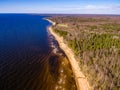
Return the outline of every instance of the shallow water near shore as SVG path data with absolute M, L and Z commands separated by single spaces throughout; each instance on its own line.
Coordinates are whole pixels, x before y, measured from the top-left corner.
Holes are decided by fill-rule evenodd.
M 44 20 L 45 16 L 35 15 L 15 14 L 0 14 L 0 90 L 76 90 L 76 86 L 73 74 L 69 63 L 67 58 L 64 53 L 59 47 L 58 43 L 57 42 L 54 38 L 47 30 L 47 26 L 51 25 L 48 21 Z

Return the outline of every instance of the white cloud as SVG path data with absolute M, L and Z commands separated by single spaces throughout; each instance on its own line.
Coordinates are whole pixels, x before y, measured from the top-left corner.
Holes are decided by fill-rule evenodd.
M 24 5 L 22 8 L 20 5 L 16 5 L 9 7 L 1 7 L 0 5 L 1 9 L 0 7 L 0 12 L 21 12 L 26 13 L 24 12 L 32 13 L 30 12 L 35 13 L 67 13 L 71 14 L 69 13 L 74 14 L 120 14 L 120 4 L 106 5 L 73 5 L 75 6 L 71 5 L 67 6 L 69 5 L 64 6 L 66 5 L 61 6 L 57 6 L 49 5 L 46 6 L 37 4 L 38 5 Z
M 73 11 L 74 14 L 74 12 L 79 13 L 83 13 L 88 14 L 86 13 L 91 14 L 120 14 L 120 4 L 117 4 L 113 5 L 90 5 L 80 6 L 67 8 L 66 10 L 66 12 L 68 8 L 69 11 Z
M 99 6 L 93 5 L 88 5 L 83 8 L 85 9 L 89 9 L 87 10 L 91 9 L 93 10 L 102 9 L 109 9 L 111 7 L 105 6 L 101 6 L 97 5 Z

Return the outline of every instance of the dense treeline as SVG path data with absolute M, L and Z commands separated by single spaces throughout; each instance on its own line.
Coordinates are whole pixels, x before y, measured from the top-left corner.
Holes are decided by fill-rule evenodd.
M 76 59 L 79 63 L 82 70 L 88 79 L 93 90 L 119 90 L 120 88 L 120 17 L 118 16 L 93 16 L 95 17 L 90 16 L 82 17 L 76 16 L 78 17 L 70 16 L 66 16 L 62 17 L 55 17 L 49 18 L 52 20 L 58 23 L 53 27 L 55 32 L 57 32 L 60 36 L 64 37 L 65 42 L 73 51 L 75 53 Z M 68 27 L 62 27 L 57 24 L 62 24 L 60 23 L 68 25 Z
M 62 31 L 60 30 L 54 29 L 54 32 L 58 33 L 59 35 L 65 38 L 67 34 L 67 32 L 66 31 Z
M 76 39 L 72 40 L 68 40 L 68 43 L 71 48 L 75 50 L 77 49 L 75 48 L 79 48 L 81 52 L 82 51 L 92 50 L 103 49 L 109 49 L 113 47 L 118 48 L 120 49 L 120 40 L 118 39 L 114 39 L 114 36 L 109 34 L 101 34 L 103 35 L 93 34 L 93 33 L 89 36 L 90 37 L 86 39 L 82 39 L 80 38 L 77 42 Z

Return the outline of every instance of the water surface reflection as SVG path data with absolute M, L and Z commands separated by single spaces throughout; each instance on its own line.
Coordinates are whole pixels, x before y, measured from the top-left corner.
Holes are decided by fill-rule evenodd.
M 59 46 L 52 36 L 47 32 L 47 28 L 46 27 L 51 24 L 50 23 L 42 19 L 46 16 L 33 15 L 17 14 L 0 14 L 0 90 L 76 90 L 76 87 L 71 68 L 69 63 L 63 52 L 59 47 Z

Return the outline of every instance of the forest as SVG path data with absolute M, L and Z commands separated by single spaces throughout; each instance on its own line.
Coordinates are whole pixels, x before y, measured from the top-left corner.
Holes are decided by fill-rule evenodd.
M 64 42 L 72 49 L 75 55 L 76 60 L 77 60 L 82 71 L 85 75 L 89 82 L 93 90 L 119 90 L 120 88 L 120 16 L 96 16 L 89 15 L 87 16 L 55 16 L 48 18 L 51 20 L 57 23 L 56 24 L 56 25 L 52 27 L 54 31 L 55 32 L 60 36 L 64 38 Z

